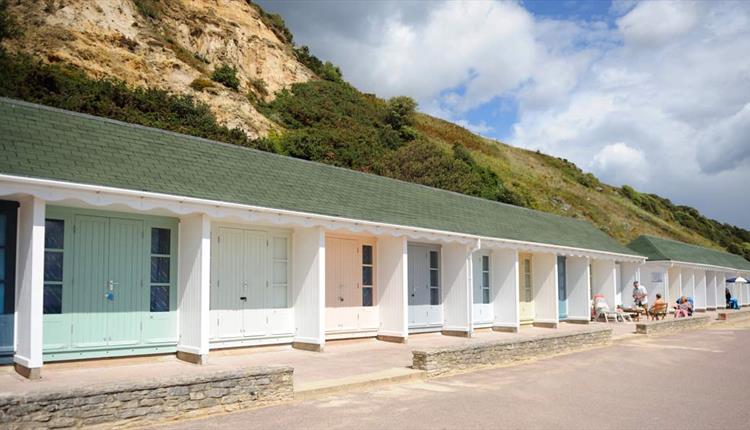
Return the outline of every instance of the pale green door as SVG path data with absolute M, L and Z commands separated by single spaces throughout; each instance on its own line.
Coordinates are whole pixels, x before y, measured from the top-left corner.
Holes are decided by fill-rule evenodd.
M 88 349 L 123 346 L 140 343 L 141 329 L 140 321 L 143 308 L 143 221 L 78 215 L 75 222 L 76 239 L 74 255 L 75 269 L 72 306 L 72 347 L 78 349 Z
M 112 284 L 111 295 L 108 301 L 107 316 L 108 346 L 113 347 L 135 344 L 139 344 L 141 339 L 141 327 L 140 323 L 144 306 L 145 297 L 142 284 L 143 276 L 143 234 L 144 228 L 141 220 L 110 218 L 109 223 L 109 276 L 108 281 Z
M 87 216 L 80 215 L 75 217 L 76 242 L 74 253 L 74 274 L 71 307 L 71 339 L 72 347 L 76 349 L 89 349 L 106 347 L 108 340 L 108 334 L 106 316 L 109 305 L 106 297 L 108 281 L 108 235 L 109 219 L 105 217 Z

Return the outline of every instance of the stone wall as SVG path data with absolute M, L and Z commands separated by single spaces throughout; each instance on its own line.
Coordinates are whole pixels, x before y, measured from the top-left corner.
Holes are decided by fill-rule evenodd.
M 708 315 L 693 315 L 692 317 L 682 318 L 677 318 L 669 317 L 663 320 L 643 322 L 636 323 L 636 333 L 649 335 L 654 334 L 664 334 L 705 327 L 709 325 L 711 321 L 711 317 Z
M 746 309 L 736 310 L 726 309 L 728 310 L 722 310 L 718 312 L 718 320 L 737 320 L 741 319 L 750 318 L 750 309 Z
M 20 394 L 0 394 L 0 427 L 10 429 L 75 427 L 101 425 L 109 428 L 144 423 L 151 424 L 158 421 L 255 407 L 293 398 L 292 367 L 259 367 L 249 369 L 226 371 L 205 375 L 187 376 L 143 383 L 126 384 L 99 388 L 85 388 L 66 391 Z
M 467 370 L 474 368 L 508 363 L 521 360 L 557 354 L 592 347 L 604 346 L 610 343 L 613 329 L 604 327 L 564 333 L 553 333 L 537 337 L 495 341 L 476 342 L 454 347 L 419 350 L 413 351 L 413 368 L 426 371 L 431 376 Z

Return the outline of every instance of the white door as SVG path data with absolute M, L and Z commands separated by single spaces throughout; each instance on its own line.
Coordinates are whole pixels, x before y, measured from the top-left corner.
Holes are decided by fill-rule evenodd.
M 441 327 L 443 323 L 442 305 L 440 287 L 440 257 L 439 248 L 431 246 L 409 244 L 408 249 L 409 327 L 412 329 L 437 328 Z
M 292 310 L 287 306 L 288 270 L 288 238 L 282 234 L 277 235 L 261 230 L 252 230 L 233 227 L 219 227 L 214 249 L 212 253 L 213 264 L 210 303 L 211 324 L 210 337 L 213 342 L 243 341 L 272 336 L 291 336 L 293 332 Z
M 489 253 L 475 253 L 472 258 L 473 278 L 473 322 L 476 324 L 492 324 L 494 317 L 493 307 L 491 303 L 490 272 L 490 258 Z

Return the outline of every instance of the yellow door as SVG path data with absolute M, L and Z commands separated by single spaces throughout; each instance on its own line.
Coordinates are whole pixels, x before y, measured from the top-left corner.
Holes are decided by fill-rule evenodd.
M 532 280 L 532 258 L 530 254 L 520 254 L 519 257 L 520 262 L 519 267 L 519 318 L 521 324 L 529 324 L 533 323 L 535 313 L 534 310 L 533 287 Z

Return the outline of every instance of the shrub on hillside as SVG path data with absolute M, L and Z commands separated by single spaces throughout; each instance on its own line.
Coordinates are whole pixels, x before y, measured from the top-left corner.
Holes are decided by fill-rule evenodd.
M 190 87 L 195 90 L 198 91 L 202 91 L 207 88 L 214 87 L 214 85 L 212 81 L 208 79 L 200 77 L 201 78 L 197 78 L 191 82 Z
M 240 84 L 239 80 L 237 76 L 237 69 L 234 67 L 227 64 L 223 64 L 215 69 L 212 75 L 212 80 L 217 82 L 229 88 L 236 90 L 238 89 Z

